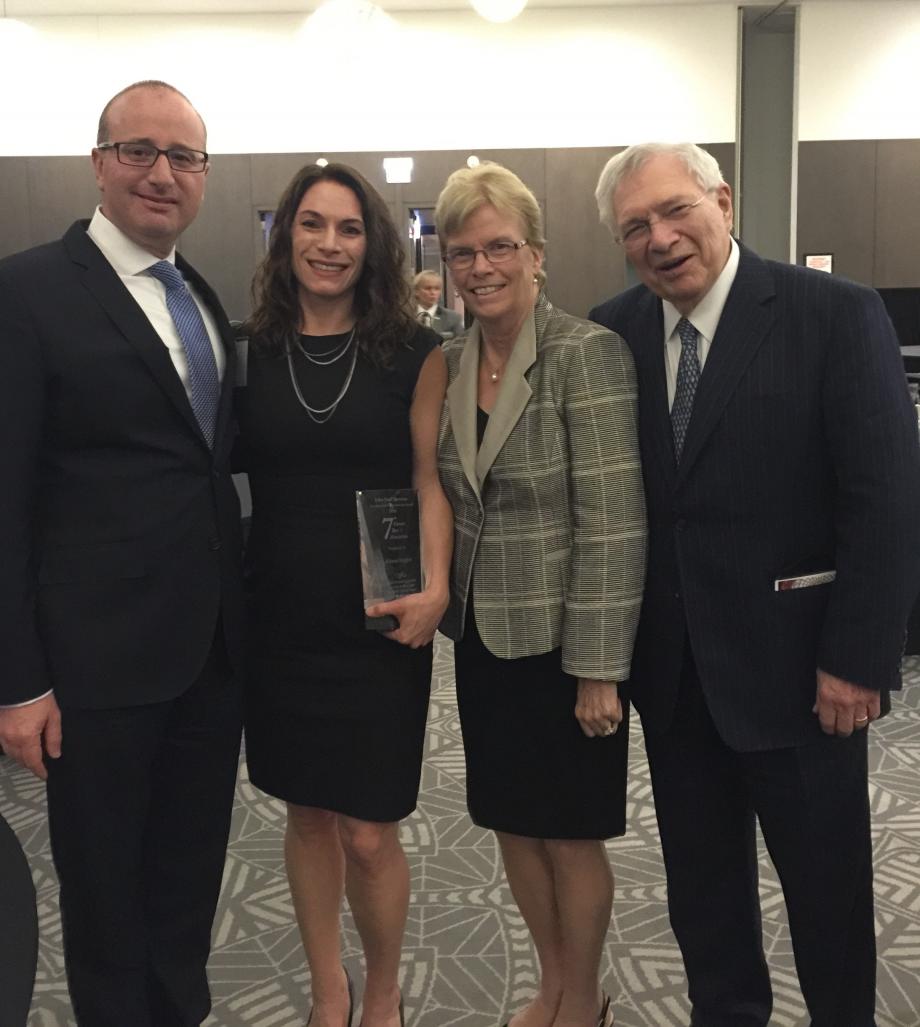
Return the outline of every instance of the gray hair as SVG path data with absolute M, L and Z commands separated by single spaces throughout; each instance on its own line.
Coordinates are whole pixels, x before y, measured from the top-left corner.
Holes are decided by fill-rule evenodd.
M 616 231 L 613 212 L 613 195 L 622 180 L 637 170 L 649 160 L 658 156 L 672 156 L 681 159 L 702 188 L 707 191 L 718 188 L 724 181 L 718 162 L 710 153 L 693 143 L 644 143 L 631 146 L 612 157 L 601 172 L 595 192 L 600 221 L 612 231 Z

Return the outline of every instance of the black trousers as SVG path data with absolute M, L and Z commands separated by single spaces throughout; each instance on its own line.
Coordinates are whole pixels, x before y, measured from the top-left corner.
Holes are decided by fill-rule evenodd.
M 60 901 L 68 982 L 77 1024 L 89 1027 L 197 1027 L 210 1011 L 210 997 L 205 970 L 210 947 L 210 932 L 220 888 L 233 801 L 241 735 L 241 687 L 228 668 L 222 647 L 216 646 L 200 676 L 186 692 L 171 701 L 138 707 L 103 710 L 63 709 L 63 751 L 59 760 L 48 760 L 48 806 L 52 853 L 61 884 Z
M 646 743 L 667 875 L 670 919 L 685 962 L 694 1027 L 766 1027 L 772 1008 L 772 993 L 762 942 L 755 830 L 757 819 L 784 892 L 800 986 L 814 1027 L 875 1027 L 875 950 L 866 731 L 842 739 L 821 735 L 812 744 L 786 749 L 744 753 L 731 751 L 721 740 L 712 721 L 688 650 L 673 724 L 663 733 L 646 732 Z
M 29 865 L 17 837 L 4 818 L 0 815 L 0 1027 L 24 1027 L 27 1023 L 36 971 L 38 944 L 38 927 L 35 891 Z

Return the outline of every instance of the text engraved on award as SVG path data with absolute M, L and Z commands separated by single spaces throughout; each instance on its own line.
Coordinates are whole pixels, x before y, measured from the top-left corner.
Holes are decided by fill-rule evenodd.
M 364 490 L 356 492 L 364 602 L 364 607 L 421 591 L 422 583 L 418 497 L 414 489 Z M 378 630 L 393 630 L 397 625 L 394 617 L 382 618 L 366 618 L 366 626 Z

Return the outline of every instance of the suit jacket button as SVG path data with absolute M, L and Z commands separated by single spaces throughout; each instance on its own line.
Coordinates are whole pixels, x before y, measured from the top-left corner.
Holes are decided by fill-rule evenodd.
M 213 551 L 217 551 L 221 549 L 221 542 L 219 538 L 215 537 L 211 537 L 208 541 L 209 550 Z
M 683 532 L 686 527 L 686 519 L 678 519 L 675 524 L 675 530 L 678 532 Z

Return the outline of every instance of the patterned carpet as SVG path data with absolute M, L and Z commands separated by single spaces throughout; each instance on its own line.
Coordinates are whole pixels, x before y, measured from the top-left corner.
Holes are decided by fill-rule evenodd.
M 465 812 L 462 749 L 453 689 L 450 646 L 442 642 L 437 651 L 423 789 L 418 812 L 403 825 L 403 838 L 412 866 L 413 900 L 403 961 L 403 989 L 408 1027 L 495 1027 L 531 995 L 538 974 L 533 952 L 504 880 L 494 840 L 469 822 Z M 309 988 L 284 875 L 281 847 L 283 808 L 250 786 L 243 763 L 210 970 L 215 1007 L 206 1027 L 303 1027 Z M 918 1027 L 920 1012 L 920 657 L 906 660 L 906 686 L 891 716 L 873 728 L 870 755 L 876 862 L 877 932 L 880 940 L 878 1027 Z M 689 1020 L 681 962 L 667 921 L 665 889 L 651 795 L 637 717 L 633 722 L 628 836 L 608 845 L 617 880 L 617 895 L 603 969 L 605 985 L 614 994 L 617 1027 L 683 1027 Z M 0 810 L 17 831 L 32 864 L 39 898 L 41 953 L 30 1027 L 65 1027 L 73 1023 L 64 978 L 54 872 L 49 853 L 42 786 L 0 758 Z M 766 856 L 761 854 L 765 940 L 776 993 L 773 1025 L 793 1027 L 808 1023 L 796 980 L 780 889 Z M 357 981 L 361 980 L 358 938 L 345 914 L 345 958 Z

